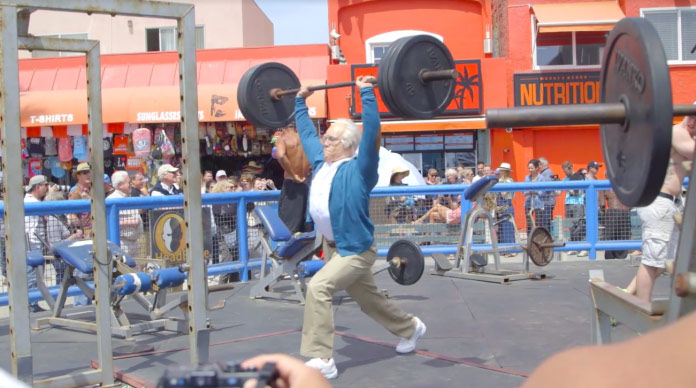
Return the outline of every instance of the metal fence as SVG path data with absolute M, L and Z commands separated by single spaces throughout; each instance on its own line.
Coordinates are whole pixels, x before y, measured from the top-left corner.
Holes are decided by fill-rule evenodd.
M 494 237 L 503 246 L 517 247 L 520 241 L 525 240 L 528 229 L 534 224 L 548 227 L 554 239 L 568 242 L 560 251 L 575 252 L 595 260 L 598 249 L 610 252 L 640 249 L 640 220 L 631 209 L 612 209 L 607 205 L 605 192 L 611 189 L 609 181 L 573 181 L 569 182 L 499 183 L 484 197 L 484 207 L 495 214 L 496 228 L 492 237 L 482 221 L 475 223 L 474 239 L 476 244 L 489 244 Z M 375 238 L 379 254 L 383 256 L 394 241 L 405 238 L 417 242 L 425 254 L 437 252 L 455 254 L 463 217 L 473 205 L 463 195 L 469 185 L 433 185 L 416 187 L 402 186 L 374 188 L 369 211 L 375 226 Z M 106 199 L 106 209 L 109 240 L 120 245 L 130 253 L 143 268 L 146 264 L 169 265 L 186 261 L 183 256 L 163 254 L 157 234 L 168 236 L 169 252 L 185 252 L 176 248 L 186 245 L 185 234 L 180 231 L 183 215 L 177 217 L 183 204 L 183 195 L 173 196 Z M 205 259 L 209 264 L 239 260 L 246 263 L 249 258 L 259 258 L 264 254 L 260 242 L 263 235 L 262 227 L 253 210 L 255 204 L 277 204 L 279 191 L 252 191 L 246 192 L 203 194 L 203 234 L 206 241 Z M 24 204 L 27 218 L 38 216 L 46 223 L 44 252 L 47 262 L 44 281 L 49 285 L 59 284 L 64 264 L 53 260 L 48 248 L 50 244 L 70 238 L 81 238 L 69 221 L 72 214 L 89 213 L 90 206 L 87 200 L 51 201 Z M 6 292 L 4 265 L 4 246 L 2 251 L 3 279 L 0 292 Z M 554 209 L 543 206 L 544 199 L 555 199 Z M 248 281 L 248 270 L 240 273 L 240 280 Z M 604 210 L 600 207 L 600 201 L 605 203 Z

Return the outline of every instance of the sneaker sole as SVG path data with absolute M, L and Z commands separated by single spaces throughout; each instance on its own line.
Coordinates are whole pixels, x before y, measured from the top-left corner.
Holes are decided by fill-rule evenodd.
M 420 339 L 426 332 L 427 331 L 427 327 L 423 324 L 422 328 L 423 328 L 422 332 L 419 334 L 417 334 L 417 336 L 416 341 Z M 407 354 L 412 352 L 415 351 L 415 345 L 414 348 L 406 351 L 401 351 L 397 349 L 396 350 L 397 353 L 402 354 Z

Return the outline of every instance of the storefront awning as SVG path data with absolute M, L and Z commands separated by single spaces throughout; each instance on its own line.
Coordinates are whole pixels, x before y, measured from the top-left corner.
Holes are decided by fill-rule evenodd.
M 180 122 L 180 92 L 176 80 L 176 62 L 170 62 L 168 58 L 177 59 L 170 53 L 105 56 L 102 62 L 102 119 L 104 123 L 153 123 Z M 275 61 L 287 64 L 297 75 L 303 85 L 326 84 L 326 70 L 329 60 L 325 47 L 317 45 L 297 46 L 293 54 L 288 55 L 288 50 L 294 47 L 214 50 L 199 54 L 198 69 L 198 120 L 204 122 L 233 121 L 245 121 L 237 103 L 237 83 L 246 70 L 255 65 L 269 61 Z M 87 103 L 83 65 L 72 59 L 63 62 L 63 58 L 55 58 L 55 65 L 27 60 L 20 69 L 20 88 L 21 126 L 30 127 L 81 124 L 87 124 Z M 311 118 L 323 118 L 327 115 L 325 91 L 316 91 L 307 101 Z M 250 58 L 239 58 L 240 53 Z
M 537 27 L 539 33 L 579 31 L 608 31 L 612 29 L 616 22 L 625 17 L 624 13 L 616 2 L 612 1 L 603 1 L 601 2 L 567 3 L 545 4 L 538 4 L 532 5 L 532 7 L 537 19 Z

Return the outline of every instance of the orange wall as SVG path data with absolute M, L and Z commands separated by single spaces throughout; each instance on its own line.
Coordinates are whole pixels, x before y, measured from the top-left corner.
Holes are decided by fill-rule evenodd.
M 341 36 L 339 43 L 348 64 L 365 63 L 365 41 L 374 36 L 387 32 L 399 30 L 421 30 L 441 35 L 455 58 L 462 59 L 483 58 L 483 42 L 486 26 L 490 26 L 490 0 L 478 1 L 465 0 L 329 0 L 329 31 L 334 27 Z

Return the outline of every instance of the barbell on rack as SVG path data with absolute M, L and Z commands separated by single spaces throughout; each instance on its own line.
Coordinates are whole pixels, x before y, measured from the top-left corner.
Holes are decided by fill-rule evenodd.
M 600 104 L 592 104 L 488 109 L 486 113 L 487 128 L 497 128 L 566 125 L 600 124 L 604 157 L 608 176 L 617 195 L 623 204 L 631 207 L 647 205 L 655 199 L 666 174 L 671 148 L 671 130 L 674 116 L 696 115 L 696 105 L 672 105 L 672 94 L 668 66 L 659 36 L 650 22 L 642 18 L 625 18 L 617 23 L 607 39 L 601 72 Z M 437 39 L 424 35 L 399 38 L 390 45 L 379 65 L 377 82 L 383 102 L 394 115 L 407 118 L 432 118 L 443 112 L 453 97 L 456 73 L 453 59 L 447 47 Z M 277 63 L 266 63 L 251 68 L 242 78 L 237 92 L 240 109 L 248 121 L 257 126 L 276 128 L 285 126 L 293 119 L 294 101 L 278 96 L 289 94 L 300 87 L 298 78 L 287 66 Z M 317 86 L 321 89 L 353 85 L 349 83 Z

